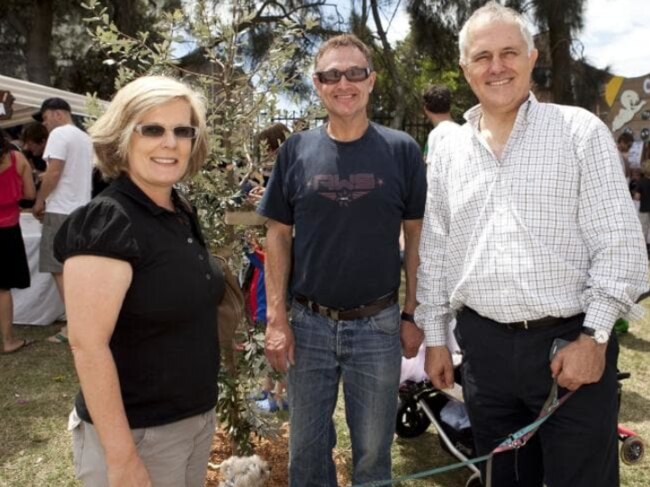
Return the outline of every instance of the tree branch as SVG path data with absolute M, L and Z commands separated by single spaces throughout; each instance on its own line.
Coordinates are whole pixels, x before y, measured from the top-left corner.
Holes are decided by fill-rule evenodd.
M 377 0 L 370 0 L 370 4 L 374 21 L 383 49 L 383 57 L 385 61 L 388 72 L 393 83 L 396 97 L 396 108 L 395 113 L 391 122 L 391 127 L 401 129 L 405 115 L 404 92 L 404 87 L 397 68 L 394 54 L 382 25 L 378 7 Z

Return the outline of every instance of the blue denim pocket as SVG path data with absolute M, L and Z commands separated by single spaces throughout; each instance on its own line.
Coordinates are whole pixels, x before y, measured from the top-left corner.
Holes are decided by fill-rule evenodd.
M 307 312 L 307 310 L 304 306 L 299 304 L 294 301 L 291 306 L 290 315 L 290 324 L 298 323 L 304 321 L 304 318 Z
M 394 335 L 399 333 L 400 323 L 400 313 L 399 306 L 395 304 L 381 311 L 375 315 L 369 318 L 369 322 L 372 328 L 389 335 Z

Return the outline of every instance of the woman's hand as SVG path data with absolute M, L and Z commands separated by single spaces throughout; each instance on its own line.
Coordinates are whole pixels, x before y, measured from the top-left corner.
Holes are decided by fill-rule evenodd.
M 45 201 L 40 198 L 37 198 L 33 206 L 32 207 L 32 213 L 35 218 L 40 221 L 42 221 L 44 216 L 45 210 Z
M 125 462 L 114 464 L 116 465 L 107 464 L 109 487 L 151 487 L 152 483 L 148 472 L 140 457 L 135 452 L 127 458 Z

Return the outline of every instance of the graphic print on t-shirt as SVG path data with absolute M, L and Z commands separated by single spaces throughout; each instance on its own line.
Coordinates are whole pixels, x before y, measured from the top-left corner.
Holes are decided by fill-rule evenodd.
M 351 174 L 348 179 L 341 179 L 338 174 L 324 174 L 316 175 L 307 183 L 307 187 L 311 189 L 323 197 L 338 202 L 339 206 L 346 207 L 352 202 L 367 195 L 374 190 L 380 188 L 384 183 L 382 179 L 378 178 L 373 173 L 359 173 L 355 174 Z

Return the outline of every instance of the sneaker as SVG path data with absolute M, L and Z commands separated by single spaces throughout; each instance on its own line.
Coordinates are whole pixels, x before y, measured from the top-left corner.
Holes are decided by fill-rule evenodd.
M 261 390 L 256 393 L 249 396 L 249 400 L 254 401 L 262 401 L 268 398 L 270 393 L 268 392 L 270 391 Z
M 255 401 L 255 405 L 258 410 L 265 412 L 275 412 L 279 410 L 279 407 L 277 402 L 271 395 L 265 399 Z

